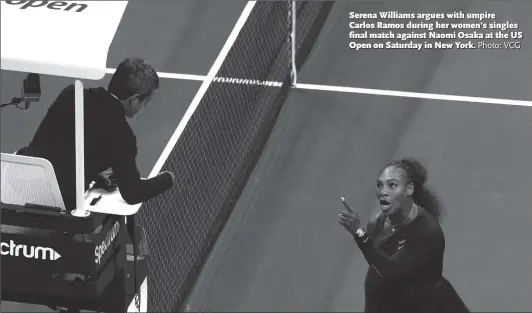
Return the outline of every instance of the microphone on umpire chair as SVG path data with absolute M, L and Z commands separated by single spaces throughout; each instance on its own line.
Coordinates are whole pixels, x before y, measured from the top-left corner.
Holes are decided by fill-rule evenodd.
M 37 102 L 40 100 L 41 94 L 40 78 L 39 74 L 31 73 L 26 76 L 27 77 L 23 80 L 22 87 L 22 97 L 15 97 L 8 103 L 2 104 L 1 107 L 5 107 L 10 105 L 14 105 L 18 108 L 23 110 L 27 110 L 32 102 Z

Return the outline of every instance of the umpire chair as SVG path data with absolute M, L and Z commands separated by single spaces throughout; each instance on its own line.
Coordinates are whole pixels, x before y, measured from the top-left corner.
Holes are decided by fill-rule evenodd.
M 142 261 L 137 262 L 137 258 L 128 258 L 126 246 L 136 246 L 135 234 L 128 234 L 125 217 L 116 215 L 93 213 L 87 218 L 76 217 L 66 211 L 52 164 L 46 159 L 2 153 L 1 158 L 1 266 L 1 300 L 65 308 L 70 311 L 85 310 L 101 312 L 127 312 L 130 301 L 138 300 L 138 283 L 147 277 L 147 264 Z

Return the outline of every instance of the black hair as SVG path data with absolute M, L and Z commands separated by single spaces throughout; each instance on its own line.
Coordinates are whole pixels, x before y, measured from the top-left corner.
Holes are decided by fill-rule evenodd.
M 144 60 L 139 58 L 127 58 L 120 63 L 112 77 L 107 90 L 121 100 L 126 99 L 132 95 L 139 94 L 141 101 L 150 96 L 155 90 L 159 88 L 159 78 L 153 67 Z
M 394 160 L 387 164 L 385 168 L 392 166 L 403 170 L 404 171 L 409 182 L 413 184 L 414 188 L 412 197 L 414 202 L 430 213 L 439 220 L 440 220 L 443 214 L 443 209 L 436 193 L 426 186 L 426 182 L 428 178 L 428 173 L 426 168 L 418 161 L 414 159 L 406 158 L 408 159 Z

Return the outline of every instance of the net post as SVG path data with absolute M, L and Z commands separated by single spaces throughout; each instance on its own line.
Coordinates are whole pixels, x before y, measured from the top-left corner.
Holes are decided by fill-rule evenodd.
M 76 170 L 75 174 L 76 188 L 76 208 L 70 213 L 74 216 L 79 217 L 87 217 L 91 213 L 84 207 L 85 193 L 85 177 L 84 142 L 84 95 L 83 84 L 80 80 L 76 80 L 75 83 L 75 162 Z
M 297 48 L 296 39 L 296 28 L 297 22 L 296 18 L 297 14 L 296 1 L 290 1 L 291 17 L 291 83 L 294 87 L 297 83 L 297 66 L 296 59 L 297 51 L 296 46 Z

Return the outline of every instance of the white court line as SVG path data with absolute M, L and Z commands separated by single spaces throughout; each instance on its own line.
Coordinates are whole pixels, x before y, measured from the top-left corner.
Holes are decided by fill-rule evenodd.
M 337 92 L 350 93 L 365 94 L 387 96 L 414 98 L 433 100 L 454 101 L 464 102 L 483 103 L 506 105 L 523 106 L 532 106 L 532 101 L 517 100 L 494 98 L 490 98 L 467 96 L 465 96 L 424 93 L 400 91 L 375 89 L 351 87 L 333 86 L 310 84 L 297 84 L 294 88 L 300 89 Z
M 209 87 L 214 80 L 216 75 L 236 40 L 240 32 L 243 27 L 257 1 L 248 1 L 224 45 L 209 71 L 207 75 L 196 75 L 173 73 L 164 73 L 158 72 L 158 76 L 162 78 L 202 81 L 202 84 L 196 94 L 184 115 L 153 168 L 149 177 L 155 177 L 161 170 L 169 155 L 173 149 L 185 128 Z M 147 277 L 141 285 L 141 308 L 140 312 L 147 312 L 148 292 Z M 134 304 L 134 298 L 128 309 L 128 312 L 136 312 L 138 311 Z M 105 71 L 109 74 L 115 73 L 115 69 L 110 68 Z M 139 208 L 142 205 L 138 204 Z
M 169 155 L 173 149 L 193 114 L 197 108 L 208 88 L 211 84 L 233 45 L 256 3 L 255 1 L 248 1 L 223 47 L 214 63 L 206 76 L 202 75 L 197 75 L 173 73 L 164 73 L 158 72 L 159 77 L 163 78 L 189 80 L 202 81 L 202 84 L 196 94 L 184 115 L 153 168 L 149 177 L 155 177 L 161 170 Z M 140 312 L 147 312 L 148 292 L 147 277 L 141 285 L 141 308 Z M 128 309 L 128 312 L 138 312 L 133 300 Z M 115 69 L 109 68 L 105 71 L 109 74 L 115 73 Z
M 243 27 L 256 3 L 255 1 L 249 1 L 246 5 L 218 56 L 214 62 L 203 82 L 173 134 L 167 144 L 151 172 L 149 177 L 156 176 L 161 170 L 168 157 L 199 104 L 223 63 Z
M 344 86 L 325 85 L 315 84 L 298 83 L 291 87 L 297 89 L 320 91 L 363 94 L 412 98 L 432 100 L 452 101 L 476 103 L 496 104 L 500 105 L 521 106 L 532 106 L 532 101 L 506 99 L 498 98 L 491 98 L 468 96 L 412 92 L 391 90 L 363 88 Z M 216 77 L 211 81 L 217 82 L 238 84 L 261 85 L 276 87 L 281 87 L 283 82 L 269 81 L 262 81 L 236 78 Z M 191 74 L 175 73 L 158 72 L 158 75 L 163 78 L 199 81 L 205 81 L 208 76 Z M 107 69 L 107 73 L 114 73 L 115 69 Z

